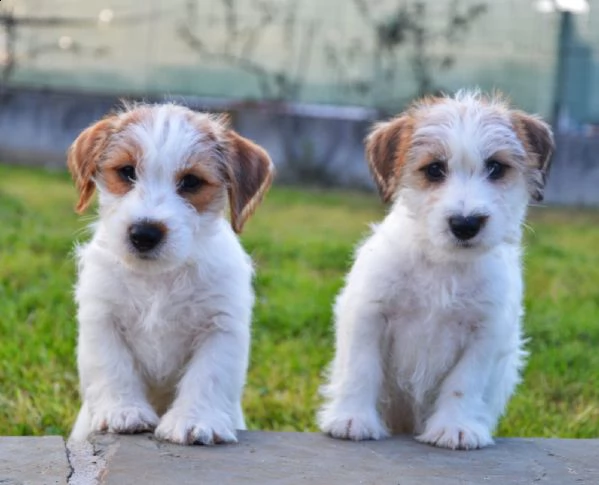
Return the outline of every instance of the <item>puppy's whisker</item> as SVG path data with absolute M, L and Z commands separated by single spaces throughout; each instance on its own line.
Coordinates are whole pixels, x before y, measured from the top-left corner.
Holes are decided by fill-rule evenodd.
M 532 234 L 536 233 L 535 232 L 534 228 L 526 222 L 523 222 L 522 225 L 525 230 Z
M 86 215 L 80 216 L 80 220 L 87 223 L 92 222 L 98 219 L 99 216 L 94 214 L 92 215 Z

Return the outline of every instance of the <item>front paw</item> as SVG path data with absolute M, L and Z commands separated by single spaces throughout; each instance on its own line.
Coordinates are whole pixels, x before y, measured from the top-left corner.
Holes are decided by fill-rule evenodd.
M 107 431 L 113 433 L 136 433 L 154 430 L 159 420 L 157 415 L 151 407 L 147 405 L 129 405 L 127 406 L 118 406 L 108 407 L 95 411 L 92 415 L 91 427 L 92 431 Z
M 199 444 L 204 445 L 208 445 L 237 442 L 235 430 L 231 423 L 231 419 L 224 416 L 219 416 L 215 413 L 206 412 L 198 415 L 190 414 L 174 409 L 169 411 L 164 415 L 155 431 L 155 435 L 158 439 L 184 445 Z
M 420 435 L 416 437 L 418 441 L 440 447 L 456 450 L 466 450 L 482 448 L 494 444 L 490 431 L 487 426 L 472 420 L 456 417 L 437 415 L 433 415 L 427 422 L 424 432 Z
M 365 413 L 336 413 L 329 410 L 326 410 L 321 413 L 319 423 L 322 431 L 337 439 L 347 439 L 356 441 L 367 440 L 378 440 L 389 436 L 389 433 L 381 421 L 376 411 Z

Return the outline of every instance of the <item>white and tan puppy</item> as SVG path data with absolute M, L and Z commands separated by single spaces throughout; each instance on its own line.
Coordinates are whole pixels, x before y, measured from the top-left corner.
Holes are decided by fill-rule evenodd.
M 274 169 L 266 151 L 229 129 L 224 118 L 200 113 L 175 105 L 135 105 L 86 129 L 69 150 L 68 163 L 80 194 L 77 212 L 84 212 L 96 187 L 99 194 L 99 218 L 93 226 L 92 240 L 78 248 L 79 276 L 76 291 L 79 324 L 78 361 L 82 406 L 70 438 L 82 441 L 92 431 L 127 433 L 154 430 L 157 438 L 181 444 L 236 442 L 236 429 L 244 429 L 241 401 L 247 368 L 253 303 L 252 264 L 236 237 L 270 185 Z M 228 198 L 232 224 L 223 217 Z
M 368 162 L 384 201 L 394 201 L 389 213 L 357 251 L 354 264 L 335 305 L 336 353 L 324 391 L 326 402 L 319 415 L 320 428 L 334 437 L 358 440 L 383 438 L 392 433 L 415 433 L 419 441 L 453 449 L 471 449 L 493 444 L 492 432 L 518 382 L 524 356 L 521 326 L 523 288 L 521 262 L 521 233 L 529 199 L 540 200 L 553 148 L 552 131 L 536 117 L 511 109 L 500 99 L 463 91 L 455 96 L 424 99 L 391 121 L 377 124 L 365 143 Z

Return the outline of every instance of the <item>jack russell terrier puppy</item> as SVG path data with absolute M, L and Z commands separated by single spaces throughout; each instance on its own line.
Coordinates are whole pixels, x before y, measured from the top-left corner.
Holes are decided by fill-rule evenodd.
M 76 289 L 79 329 L 77 353 L 82 405 L 70 438 L 83 441 L 91 431 L 130 433 L 153 430 L 157 438 L 180 444 L 208 444 L 236 442 L 236 430 L 245 428 L 241 400 L 247 370 L 253 302 L 252 263 L 236 236 L 271 185 L 274 167 L 266 151 L 228 128 L 226 117 L 194 112 L 179 105 L 134 105 L 87 128 L 72 145 L 67 161 L 80 195 L 76 209 L 80 214 L 87 208 L 95 188 L 99 194 L 99 218 L 93 226 L 93 239 L 78 248 L 79 274 Z M 230 225 L 224 217 L 227 201 L 230 208 Z
M 323 394 L 327 400 L 319 414 L 320 429 L 334 437 L 353 440 L 380 439 L 394 433 L 414 433 L 420 442 L 453 449 L 473 449 L 493 444 L 492 432 L 519 380 L 524 355 L 521 325 L 523 288 L 521 254 L 522 227 L 529 200 L 541 200 L 554 143 L 550 128 L 538 118 L 509 108 L 501 98 L 462 91 L 455 96 L 423 99 L 394 119 L 376 125 L 366 141 L 366 157 L 383 200 L 393 203 L 387 215 L 357 250 L 353 266 L 335 303 L 336 353 Z

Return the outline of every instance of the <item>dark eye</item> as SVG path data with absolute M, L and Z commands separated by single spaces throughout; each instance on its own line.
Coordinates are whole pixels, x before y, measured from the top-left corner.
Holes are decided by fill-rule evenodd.
M 446 177 L 446 164 L 440 161 L 436 161 L 425 166 L 421 169 L 425 175 L 428 181 L 433 182 L 442 182 Z
M 136 180 L 136 176 L 135 167 L 132 165 L 127 165 L 117 169 L 117 171 L 120 177 L 126 182 L 130 183 Z
M 196 191 L 204 183 L 201 179 L 194 175 L 190 174 L 187 174 L 181 178 L 178 185 L 178 189 L 183 192 L 191 193 Z
M 492 159 L 486 161 L 486 167 L 488 174 L 488 178 L 491 180 L 498 180 L 503 178 L 508 168 L 507 165 Z

